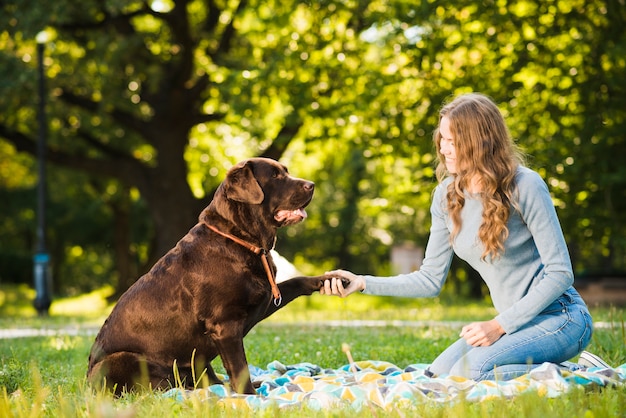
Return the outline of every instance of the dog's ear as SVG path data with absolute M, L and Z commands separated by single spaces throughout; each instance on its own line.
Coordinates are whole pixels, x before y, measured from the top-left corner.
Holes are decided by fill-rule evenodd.
M 246 161 L 234 166 L 228 174 L 225 181 L 226 198 L 245 203 L 256 204 L 263 203 L 264 195 L 263 191 L 255 177 L 252 168 L 252 162 Z

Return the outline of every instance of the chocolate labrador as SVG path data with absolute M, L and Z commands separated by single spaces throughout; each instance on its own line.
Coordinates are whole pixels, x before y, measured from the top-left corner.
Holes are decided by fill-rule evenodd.
M 200 214 L 198 223 L 144 275 L 123 294 L 99 332 L 89 355 L 88 380 L 93 384 L 104 383 L 118 394 L 139 386 L 166 389 L 180 382 L 191 389 L 204 367 L 210 384 L 222 383 L 209 363 L 219 355 L 230 379 L 231 389 L 241 393 L 255 394 L 249 375 L 243 339 L 253 326 L 299 296 L 310 295 L 321 288 L 325 276 L 292 278 L 277 285 L 275 281 L 276 268 L 268 251 L 274 247 L 277 228 L 301 222 L 306 216 L 305 208 L 312 199 L 315 183 L 290 176 L 285 166 L 273 160 L 262 158 L 253 158 L 242 162 L 233 167 L 217 190 L 211 203 Z

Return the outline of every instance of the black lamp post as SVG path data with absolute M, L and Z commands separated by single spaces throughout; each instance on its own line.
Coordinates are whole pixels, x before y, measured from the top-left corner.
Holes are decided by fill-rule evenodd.
M 37 37 L 38 76 L 39 74 L 38 91 L 39 99 L 38 114 L 39 132 L 37 148 L 38 174 L 37 200 L 38 204 L 37 210 L 36 251 L 33 259 L 34 263 L 34 285 L 36 292 L 34 306 L 39 315 L 47 315 L 51 304 L 51 289 L 50 258 L 46 248 L 46 170 L 45 159 L 47 128 L 46 124 L 45 103 L 44 53 L 47 36 L 46 32 L 41 32 Z

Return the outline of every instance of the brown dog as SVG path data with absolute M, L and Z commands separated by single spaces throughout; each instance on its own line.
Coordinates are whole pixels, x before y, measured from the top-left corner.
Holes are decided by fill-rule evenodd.
M 213 201 L 201 214 L 198 223 L 163 257 L 121 297 L 97 336 L 89 357 L 88 378 L 91 383 L 103 382 L 118 394 L 137 385 L 165 388 L 175 385 L 174 364 L 185 387 L 194 387 L 193 376 L 200 376 L 205 366 L 210 384 L 221 383 L 209 363 L 219 355 L 229 376 L 232 389 L 242 393 L 255 393 L 249 375 L 243 339 L 253 326 L 299 296 L 309 295 L 321 288 L 325 276 L 293 278 L 276 285 L 274 280 L 276 269 L 269 253 L 275 242 L 277 228 L 302 221 L 306 216 L 305 208 L 312 199 L 315 183 L 290 176 L 286 167 L 271 159 L 255 158 L 240 163 L 231 169 L 215 194 Z

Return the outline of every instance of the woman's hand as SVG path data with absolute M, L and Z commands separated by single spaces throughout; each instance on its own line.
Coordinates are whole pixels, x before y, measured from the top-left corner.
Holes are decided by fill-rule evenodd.
M 494 319 L 489 321 L 477 322 L 472 323 L 463 327 L 460 336 L 465 339 L 468 344 L 475 347 L 484 346 L 489 346 L 498 340 L 505 332 L 499 323 Z
M 327 295 L 336 295 L 342 297 L 346 297 L 356 291 L 361 291 L 365 289 L 365 282 L 364 278 L 348 271 L 342 270 L 336 270 L 325 273 L 326 275 L 334 277 L 329 280 L 325 280 L 324 285 L 320 290 L 320 294 Z M 345 288 L 342 282 L 342 279 L 350 283 Z

